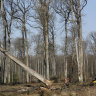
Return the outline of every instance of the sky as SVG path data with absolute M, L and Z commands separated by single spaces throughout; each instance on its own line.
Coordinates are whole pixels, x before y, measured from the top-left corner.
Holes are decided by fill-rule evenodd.
M 85 7 L 83 13 L 82 14 L 84 15 L 82 19 L 82 29 L 83 37 L 86 38 L 90 32 L 96 31 L 96 0 L 88 0 L 87 6 Z

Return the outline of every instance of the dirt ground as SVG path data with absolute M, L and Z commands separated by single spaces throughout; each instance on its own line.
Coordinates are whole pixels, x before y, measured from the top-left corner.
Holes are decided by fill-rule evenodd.
M 23 84 L 13 85 L 15 86 L 11 85 L 0 85 L 0 96 L 96 96 L 96 86 L 87 86 L 73 85 L 71 83 L 69 88 L 64 88 L 63 84 L 61 83 L 54 83 L 52 87 L 48 88 L 43 84 L 41 83 L 34 83 L 30 84 Z

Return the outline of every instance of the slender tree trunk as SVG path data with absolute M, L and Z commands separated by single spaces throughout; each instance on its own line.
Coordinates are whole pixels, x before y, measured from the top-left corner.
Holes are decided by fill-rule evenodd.
M 47 69 L 46 65 L 46 61 L 45 48 L 45 44 L 46 46 L 45 41 L 45 25 L 43 25 L 43 34 L 44 40 L 43 44 L 44 48 L 43 57 L 43 76 L 46 77 L 46 67 Z
M 44 67 L 43 56 L 41 57 L 42 63 L 42 76 L 44 76 Z
M 1 59 L 2 59 L 1 56 L 1 51 L 0 54 L 0 83 L 2 83 L 2 72 L 1 74 L 2 70 L 2 65 L 1 62 L 2 64 Z M 0 42 L 0 48 L 1 46 L 1 40 Z
M 68 72 L 67 68 L 68 66 L 67 61 L 68 53 L 67 50 L 68 52 L 68 48 L 67 39 L 68 39 L 67 32 L 67 20 L 65 20 L 65 78 L 67 78 L 67 70 Z
M 89 67 L 88 62 L 88 57 L 86 53 L 86 78 L 88 81 L 89 74 L 89 70 L 88 72 Z
M 84 57 L 83 61 L 84 59 L 83 63 L 84 61 L 83 66 L 83 72 L 84 74 L 83 73 L 85 83 L 86 81 L 86 70 L 87 72 L 86 68 L 87 70 L 86 61 L 86 55 L 84 51 L 83 57 Z
M 27 32 L 25 22 L 25 18 L 24 21 L 24 26 L 25 38 L 25 44 L 26 56 L 26 65 L 29 66 L 28 53 L 28 43 L 27 36 Z M 27 72 L 26 77 L 27 83 L 29 83 L 29 74 Z
M 45 23 L 43 35 L 44 35 L 44 74 L 48 75 L 46 76 L 48 80 L 49 78 L 49 39 L 48 26 L 48 22 L 46 21 Z M 45 71 L 46 71 L 46 72 L 45 73 Z
M 56 67 L 55 54 L 55 44 L 54 35 L 54 31 L 52 31 L 51 35 L 52 33 L 52 76 L 56 76 Z
M 25 40 L 26 46 L 25 44 L 26 54 L 26 65 L 29 66 L 28 55 L 28 45 L 27 41 L 28 43 L 27 38 L 27 34 L 25 30 Z M 27 72 L 27 78 L 26 76 L 27 82 L 28 84 L 29 82 L 29 74 Z
M 10 64 L 11 62 L 9 57 L 8 59 L 7 70 L 8 82 L 9 84 L 10 82 Z M 10 53 L 10 34 L 8 34 L 8 50 Z
M 45 35 L 44 33 L 45 37 L 45 60 L 47 68 L 46 71 L 47 69 L 47 77 L 48 81 L 50 77 L 49 76 L 49 37 L 48 26 L 49 16 L 48 9 L 49 11 L 48 7 L 50 6 L 46 5 L 44 6 L 45 8 L 44 18 L 45 20 L 45 29 L 44 27 L 45 31 Z
M 75 41 L 76 37 L 75 26 L 75 22 L 73 14 L 73 0 L 71 0 L 71 14 L 72 26 L 72 36 L 73 40 L 72 49 L 72 80 L 75 81 L 73 79 L 74 75 L 73 77 L 74 72 L 73 72 L 75 68 L 74 62 L 75 64 L 74 60 L 75 62 L 75 53 L 76 45 L 75 47 L 76 42 Z M 77 56 L 77 58 L 78 58 L 78 57 Z
M 49 81 L 49 40 L 48 36 L 49 38 L 48 31 L 45 36 L 45 40 L 46 44 L 45 47 L 45 55 L 46 59 L 44 60 L 46 60 L 47 70 L 47 78 Z M 46 29 L 46 31 L 48 27 L 46 26 L 47 27 Z
M 81 11 L 80 4 L 80 0 L 79 1 L 79 20 L 77 21 L 78 27 L 78 40 L 79 38 L 78 43 L 78 49 L 79 47 L 78 51 L 79 59 L 78 72 L 79 81 L 82 85 L 83 81 L 83 56 L 82 43 L 82 32 L 81 19 Z
M 22 46 L 23 44 L 22 49 L 22 58 L 24 61 L 25 63 L 24 57 L 25 59 L 25 48 L 24 37 L 25 33 L 24 35 L 24 23 L 22 21 Z M 22 79 L 23 84 L 25 81 L 25 71 L 21 68 L 19 69 L 21 70 L 20 72 Z
M 3 27 L 4 37 L 4 48 L 6 51 L 6 23 L 4 10 L 4 2 L 5 1 L 1 0 L 1 14 L 3 23 Z M 7 73 L 6 62 L 6 56 L 4 54 L 4 60 L 3 58 L 4 62 L 4 67 L 3 71 L 4 69 L 3 74 L 3 82 L 6 83 L 7 81 L 6 82 L 7 77 Z
M 11 19 L 9 26 L 8 35 L 8 50 L 10 53 L 10 48 L 11 44 L 10 46 L 10 40 L 11 30 L 12 20 L 12 16 Z M 10 83 L 10 73 L 11 75 L 10 70 L 11 70 L 13 69 L 10 69 L 11 63 L 11 61 L 9 57 L 8 59 L 7 70 L 8 70 L 7 73 L 8 79 L 8 83 Z

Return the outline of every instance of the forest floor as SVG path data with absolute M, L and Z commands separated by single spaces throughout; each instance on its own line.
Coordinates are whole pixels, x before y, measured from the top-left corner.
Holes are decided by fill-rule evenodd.
M 33 83 L 29 84 L 25 84 L 11 85 L 0 85 L 0 96 L 96 96 L 96 88 L 95 84 L 94 86 L 89 86 L 87 85 L 88 86 L 83 86 L 70 84 L 70 87 L 68 88 L 63 88 L 63 83 L 55 83 L 54 82 L 53 87 L 47 88 L 44 84 L 40 83 Z

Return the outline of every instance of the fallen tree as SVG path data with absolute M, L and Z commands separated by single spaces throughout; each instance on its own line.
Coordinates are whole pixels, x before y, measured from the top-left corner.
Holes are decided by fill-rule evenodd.
M 17 63 L 15 64 L 18 64 L 20 66 L 26 71 L 30 74 L 32 75 L 44 83 L 48 86 L 49 86 L 53 83 L 52 82 L 46 79 L 41 75 L 39 74 L 35 71 L 27 66 L 17 58 L 9 53 L 9 52 L 5 50 L 1 47 L 0 46 L 0 51 L 10 58 L 12 60 L 15 62 Z

